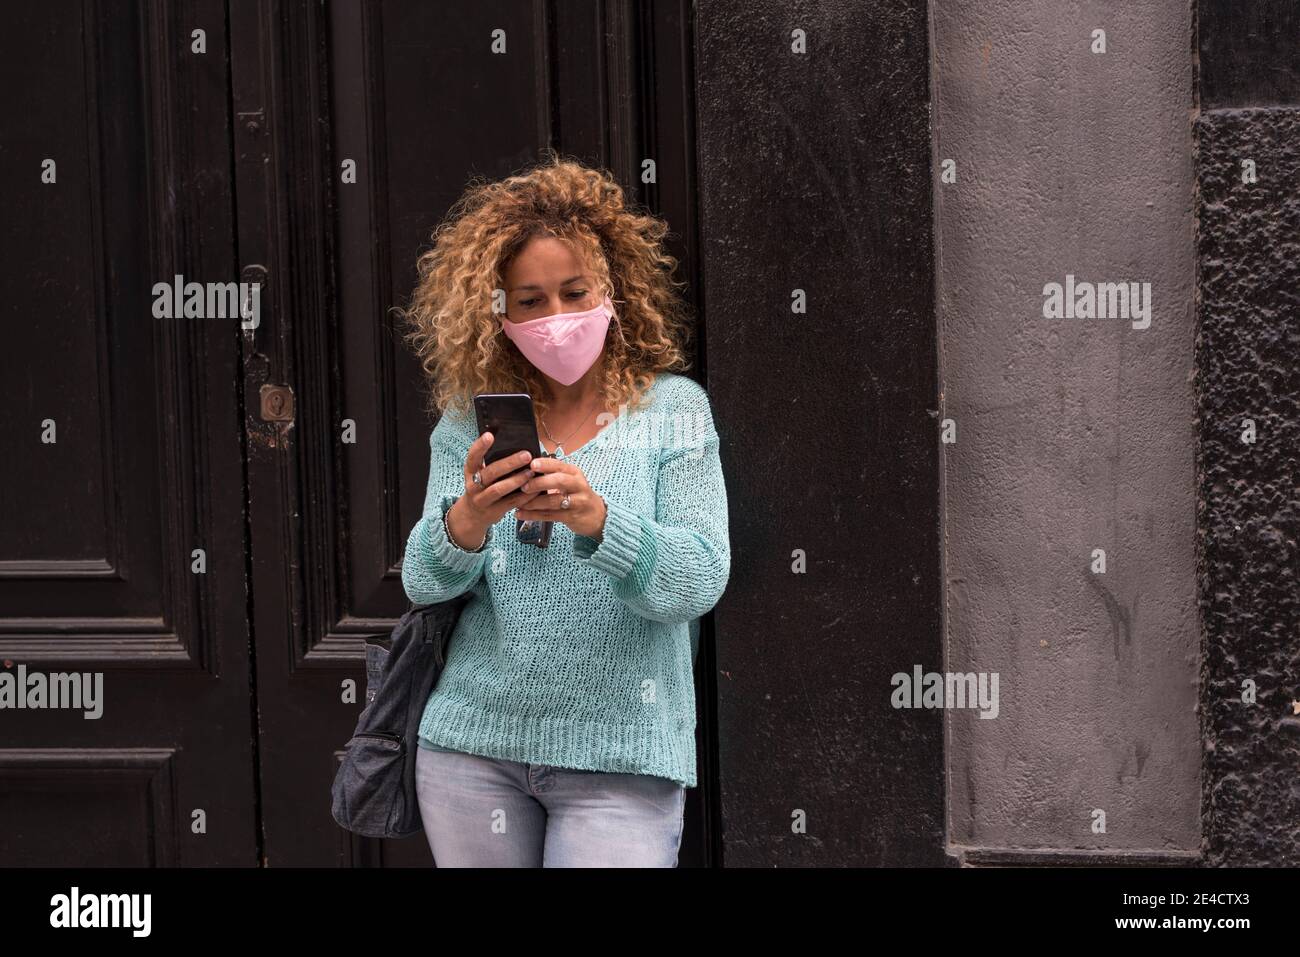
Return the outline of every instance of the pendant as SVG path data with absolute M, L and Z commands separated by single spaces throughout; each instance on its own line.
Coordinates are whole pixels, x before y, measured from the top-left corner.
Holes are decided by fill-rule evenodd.
M 565 454 L 564 450 L 560 444 L 557 444 L 553 453 L 554 457 L 558 458 L 562 458 Z

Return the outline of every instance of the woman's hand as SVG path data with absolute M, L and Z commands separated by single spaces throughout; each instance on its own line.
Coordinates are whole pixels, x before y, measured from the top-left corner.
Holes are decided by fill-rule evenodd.
M 483 432 L 469 448 L 463 469 L 466 492 L 448 509 L 447 522 L 453 541 L 465 550 L 473 550 L 485 540 L 488 529 L 510 511 L 535 499 L 539 491 L 520 491 L 520 487 L 534 475 L 525 467 L 531 459 L 530 453 L 524 451 L 484 466 L 485 455 L 494 440 L 493 433 Z M 474 472 L 479 472 L 481 487 L 473 482 Z
M 603 498 L 592 490 L 583 472 L 576 466 L 568 462 L 548 457 L 533 459 L 531 469 L 539 476 L 527 480 L 522 487 L 524 492 L 538 492 L 537 497 L 518 509 L 516 517 L 522 520 L 562 522 L 576 534 L 600 540 L 606 516 L 606 508 Z M 560 504 L 567 494 L 570 505 L 566 510 Z

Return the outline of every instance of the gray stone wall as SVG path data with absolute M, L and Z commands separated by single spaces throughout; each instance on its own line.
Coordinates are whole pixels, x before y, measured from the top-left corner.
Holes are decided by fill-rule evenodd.
M 937 279 L 942 415 L 956 424 L 957 442 L 943 446 L 947 671 L 999 673 L 1000 708 L 994 720 L 970 710 L 947 712 L 948 821 L 950 842 L 960 848 L 1017 849 L 1178 859 L 1196 853 L 1200 840 L 1199 626 L 1196 613 L 1194 320 L 1195 267 L 1191 6 L 1025 3 L 1020 0 L 933 0 L 934 169 L 956 171 L 956 182 L 936 182 Z M 1150 319 L 1044 318 L 1045 285 L 1074 282 L 1149 284 Z M 1097 30 L 1105 31 L 1105 52 L 1095 52 Z M 1105 572 L 1093 555 L 1104 549 Z

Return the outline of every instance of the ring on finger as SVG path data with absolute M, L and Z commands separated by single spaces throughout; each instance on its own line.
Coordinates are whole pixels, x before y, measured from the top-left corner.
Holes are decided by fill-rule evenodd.
M 473 473 L 472 480 L 473 484 L 477 487 L 482 488 L 482 480 L 480 471 L 476 471 Z

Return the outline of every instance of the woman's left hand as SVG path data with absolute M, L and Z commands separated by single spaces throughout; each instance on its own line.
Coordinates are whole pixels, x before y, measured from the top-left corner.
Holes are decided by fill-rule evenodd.
M 527 506 L 516 509 L 516 518 L 526 521 L 550 521 L 564 523 L 576 534 L 600 540 L 606 516 L 606 508 L 603 498 L 592 490 L 583 472 L 577 466 L 562 460 L 547 457 L 532 459 L 527 467 L 539 474 L 523 485 L 521 490 L 548 492 L 534 498 Z M 570 508 L 562 508 L 560 502 L 567 494 Z

